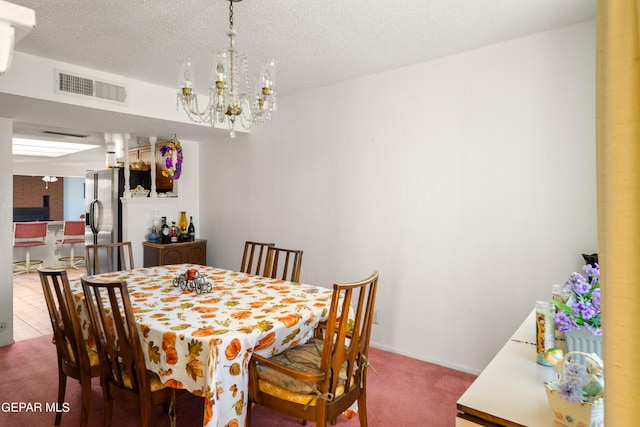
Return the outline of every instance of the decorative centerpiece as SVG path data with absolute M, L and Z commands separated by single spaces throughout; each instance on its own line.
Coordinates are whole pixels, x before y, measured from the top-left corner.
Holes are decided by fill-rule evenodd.
M 146 189 L 140 185 L 138 185 L 135 189 L 131 190 L 131 197 L 148 197 L 150 190 Z
M 181 289 L 190 291 L 199 294 L 204 292 L 208 293 L 212 291 L 212 284 L 206 280 L 206 278 L 200 274 L 197 270 L 193 269 L 189 269 L 184 273 L 179 275 L 173 279 L 173 285 L 176 287 L 180 287 Z
M 562 424 L 574 427 L 599 427 L 604 426 L 604 391 L 603 362 L 597 355 L 578 352 L 568 352 L 557 366 L 560 376 L 558 380 L 553 381 L 545 385 L 548 399 L 553 412 L 554 420 Z
M 160 148 L 160 152 L 165 161 L 165 167 L 161 172 L 163 176 L 176 180 L 179 179 L 182 171 L 183 155 L 183 151 L 179 140 L 174 135 L 174 138 L 167 142 L 162 146 Z M 173 160 L 174 154 L 176 158 L 175 165 Z
M 588 279 L 581 274 L 573 272 L 563 287 L 570 296 L 566 303 L 555 300 L 551 301 L 558 309 L 554 319 L 557 330 L 565 334 L 568 352 L 581 351 L 588 353 L 595 353 L 602 359 L 602 333 L 600 299 L 600 274 L 599 267 L 596 262 L 594 266 L 587 264 L 581 269 L 587 273 Z

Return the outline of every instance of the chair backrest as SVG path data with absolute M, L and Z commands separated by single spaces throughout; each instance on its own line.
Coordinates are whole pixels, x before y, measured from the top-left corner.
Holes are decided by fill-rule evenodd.
M 126 281 L 119 281 L 109 282 L 92 280 L 86 276 L 82 276 L 81 281 L 101 366 L 102 380 L 124 392 L 134 394 L 140 394 L 140 401 L 144 402 L 151 399 L 150 395 L 149 378 L 146 371 L 145 361 L 132 309 Z
M 81 220 L 67 220 L 63 222 L 62 235 L 56 243 L 77 243 L 84 242 L 85 228 L 85 221 Z
M 54 339 L 59 357 L 68 365 L 76 365 L 81 369 L 91 369 L 87 348 L 83 336 L 78 314 L 76 310 L 67 275 L 65 270 L 52 270 L 38 269 L 40 279 L 52 326 Z
M 378 279 L 378 272 L 374 271 L 368 278 L 358 282 L 339 284 L 334 284 L 331 304 L 328 319 L 317 329 L 318 333 L 324 330 L 324 340 L 321 367 L 321 371 L 338 373 L 344 368 L 343 375 L 326 375 L 324 380 L 318 384 L 318 388 L 321 393 L 335 393 L 341 377 L 345 382 L 344 395 L 348 395 L 352 387 L 364 388 L 365 378 L 365 369 L 368 365 L 368 354 Z M 342 314 L 348 312 L 353 309 L 353 317 Z
M 286 280 L 294 282 L 300 282 L 300 274 L 303 252 L 302 250 L 296 250 L 273 247 L 269 247 L 268 250 L 264 269 L 263 276 L 278 279 Z
M 262 267 L 267 255 L 267 249 L 276 245 L 273 243 L 265 243 L 250 241 L 246 241 L 244 249 L 240 272 L 248 273 L 257 275 L 262 274 Z M 256 261 L 254 266 L 254 260 Z
M 87 275 L 94 275 L 108 272 L 121 271 L 135 268 L 134 265 L 131 242 L 120 242 L 116 243 L 85 245 L 85 266 Z
M 47 228 L 48 222 L 14 222 L 13 242 L 14 246 L 21 243 L 28 243 L 46 244 Z

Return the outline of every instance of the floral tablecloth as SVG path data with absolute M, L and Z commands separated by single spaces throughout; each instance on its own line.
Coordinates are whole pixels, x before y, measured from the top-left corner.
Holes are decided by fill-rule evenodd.
M 332 293 L 331 289 L 267 278 L 210 267 L 183 264 L 138 269 L 98 275 L 93 277 L 108 280 L 126 280 L 146 359 L 147 369 L 156 372 L 165 383 L 176 388 L 183 388 L 198 396 L 204 396 L 204 426 L 244 426 L 248 393 L 248 362 L 253 352 L 265 356 L 273 355 L 310 338 L 316 325 L 327 317 Z M 196 269 L 212 286 L 212 292 L 198 294 L 174 286 L 173 279 L 188 269 Z M 71 282 L 89 346 L 95 344 L 89 330 L 89 321 L 84 305 L 80 279 Z

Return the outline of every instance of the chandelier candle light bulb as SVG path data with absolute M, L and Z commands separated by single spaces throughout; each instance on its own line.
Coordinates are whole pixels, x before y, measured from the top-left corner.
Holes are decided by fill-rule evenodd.
M 254 91 L 250 90 L 248 67 L 246 57 L 234 49 L 234 40 L 236 33 L 233 27 L 233 4 L 242 0 L 229 0 L 229 47 L 218 54 L 212 68 L 208 103 L 204 109 L 200 110 L 198 103 L 198 96 L 195 90 L 193 63 L 189 60 L 184 61 L 180 67 L 178 82 L 179 90 L 177 96 L 177 102 L 182 104 L 184 110 L 191 120 L 198 123 L 207 122 L 213 126 L 217 123 L 221 124 L 227 122 L 231 137 L 235 139 L 235 125 L 238 120 L 246 131 L 253 126 L 269 121 L 272 113 L 276 111 L 275 74 L 276 61 L 272 60 L 262 66 Z

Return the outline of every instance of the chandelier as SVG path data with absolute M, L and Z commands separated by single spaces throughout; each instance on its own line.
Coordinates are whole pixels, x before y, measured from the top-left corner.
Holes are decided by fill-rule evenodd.
M 247 130 L 253 126 L 269 121 L 272 113 L 276 111 L 276 94 L 274 90 L 276 61 L 272 60 L 262 66 L 252 93 L 250 87 L 247 58 L 234 48 L 234 38 L 236 34 L 233 25 L 233 4 L 242 0 L 229 0 L 229 47 L 218 54 L 212 68 L 208 103 L 202 111 L 198 104 L 198 96 L 194 89 L 194 73 L 192 63 L 189 59 L 181 64 L 178 80 L 179 90 L 177 96 L 178 100 L 191 120 L 198 123 L 208 122 L 213 126 L 217 123 L 221 124 L 227 121 L 231 138 L 235 138 L 236 122 L 240 122 L 241 126 Z

